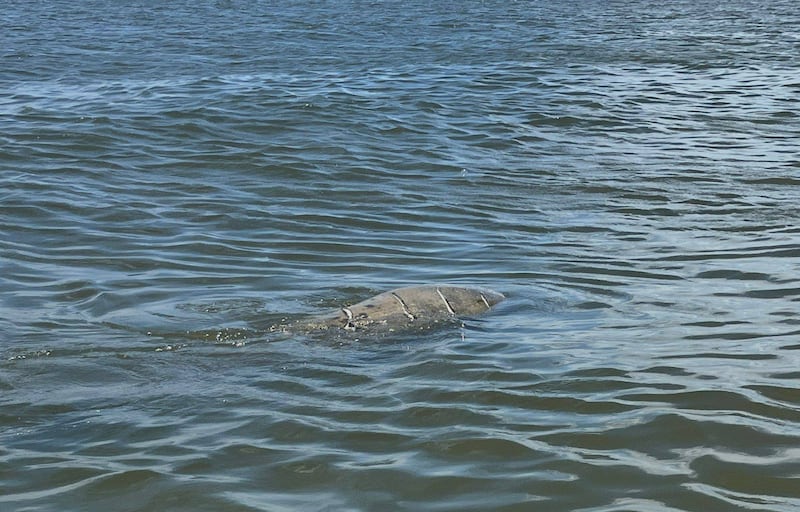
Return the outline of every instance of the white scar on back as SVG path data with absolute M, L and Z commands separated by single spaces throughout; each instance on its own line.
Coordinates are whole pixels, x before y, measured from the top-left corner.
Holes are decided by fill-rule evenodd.
M 344 328 L 346 330 L 355 330 L 355 326 L 353 323 L 353 315 L 352 311 L 348 308 L 342 308 L 342 311 L 346 314 L 347 318 L 347 322 L 345 323 Z
M 409 318 L 411 321 L 415 320 L 415 316 L 408 310 L 407 306 L 400 296 L 394 293 L 390 294 L 395 298 L 400 305 L 405 316 Z
M 449 313 L 454 316 L 456 315 L 455 311 L 453 309 L 446 298 L 443 294 L 439 288 L 436 288 L 436 291 L 444 303 Z

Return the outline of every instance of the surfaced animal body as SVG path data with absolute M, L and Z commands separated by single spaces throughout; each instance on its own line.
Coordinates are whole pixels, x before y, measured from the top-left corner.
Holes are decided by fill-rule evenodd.
M 422 285 L 395 289 L 378 295 L 348 307 L 344 307 L 328 314 L 316 316 L 298 323 L 297 327 L 308 333 L 331 330 L 340 330 L 346 332 L 382 333 L 403 332 L 427 329 L 447 324 L 466 317 L 476 316 L 486 312 L 506 298 L 502 294 L 488 289 L 447 285 Z

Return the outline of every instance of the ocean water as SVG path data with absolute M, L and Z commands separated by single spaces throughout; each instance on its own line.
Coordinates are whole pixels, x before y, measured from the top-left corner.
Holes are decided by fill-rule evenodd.
M 331 1 L 11 1 L 0 11 L 0 511 L 467 511 L 793 511 L 800 508 L 800 12 L 792 0 L 507 2 Z M 432 282 L 492 288 L 508 296 L 493 312 L 444 329 L 377 337 L 270 333 L 269 326 L 351 304 L 394 287 Z

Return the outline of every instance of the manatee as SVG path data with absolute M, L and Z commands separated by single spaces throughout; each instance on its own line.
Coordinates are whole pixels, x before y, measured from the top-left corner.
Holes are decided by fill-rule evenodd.
M 400 288 L 385 292 L 358 303 L 327 314 L 316 316 L 298 323 L 292 330 L 299 330 L 310 333 L 331 330 L 338 330 L 348 332 L 379 333 L 400 332 L 427 329 L 453 322 L 459 319 L 484 313 L 506 298 L 502 294 L 488 289 L 442 285 L 424 285 Z

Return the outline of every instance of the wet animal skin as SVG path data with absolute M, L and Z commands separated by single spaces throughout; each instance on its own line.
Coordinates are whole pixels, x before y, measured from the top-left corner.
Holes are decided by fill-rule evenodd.
M 451 322 L 457 319 L 484 313 L 506 298 L 501 294 L 488 289 L 443 285 L 422 285 L 395 289 L 375 296 L 369 299 L 328 314 L 315 317 L 300 323 L 303 329 L 309 331 L 339 329 L 347 331 L 379 332 L 388 332 L 424 329 Z

